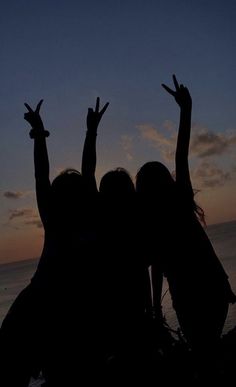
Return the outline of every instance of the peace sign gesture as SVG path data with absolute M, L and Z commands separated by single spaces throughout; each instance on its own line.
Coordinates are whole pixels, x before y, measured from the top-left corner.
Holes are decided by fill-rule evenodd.
M 87 126 L 88 130 L 95 131 L 95 133 L 97 129 L 100 121 L 107 108 L 109 104 L 109 102 L 106 103 L 103 108 L 99 111 L 100 105 L 100 99 L 99 96 L 96 100 L 96 106 L 94 111 L 93 108 L 89 108 L 88 110 L 87 119 Z
M 41 137 L 46 137 L 50 136 L 48 131 L 44 129 L 44 126 L 41 118 L 39 113 L 43 100 L 40 100 L 36 107 L 35 111 L 26 103 L 24 104 L 28 111 L 28 112 L 24 114 L 24 119 L 30 124 L 32 128 L 30 132 L 30 137 L 32 138 Z
M 43 100 L 39 100 L 41 101 L 38 103 L 36 108 L 35 111 L 26 103 L 24 104 L 28 111 L 28 112 L 24 114 L 24 118 L 32 127 L 34 129 L 38 131 L 44 130 L 44 128 L 42 120 L 39 113 L 40 111 L 41 106 L 43 102 Z
M 173 76 L 173 83 L 174 81 L 175 90 L 173 90 L 164 84 L 162 84 L 162 87 L 170 94 L 174 97 L 177 103 L 180 107 L 181 108 L 186 108 L 191 109 L 192 103 L 192 101 L 188 88 L 183 86 L 181 83 L 180 86 L 174 74 Z

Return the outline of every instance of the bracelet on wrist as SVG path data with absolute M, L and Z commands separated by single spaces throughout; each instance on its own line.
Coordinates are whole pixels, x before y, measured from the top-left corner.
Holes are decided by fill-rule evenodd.
M 45 130 L 37 130 L 34 128 L 33 127 L 30 131 L 29 135 L 31 136 L 29 137 L 33 139 L 38 138 L 44 138 L 49 137 L 50 134 L 49 131 Z

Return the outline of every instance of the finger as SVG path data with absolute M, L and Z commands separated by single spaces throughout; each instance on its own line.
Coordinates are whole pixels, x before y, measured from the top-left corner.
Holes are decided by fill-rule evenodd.
M 189 91 L 187 87 L 183 87 L 183 89 L 185 93 L 185 95 L 187 95 L 191 98 L 190 92 Z
M 26 103 L 24 103 L 25 106 L 29 112 L 33 112 L 32 108 Z
M 43 99 L 41 99 L 39 103 L 37 105 L 35 112 L 38 113 L 39 113 L 41 106 L 43 102 Z
M 173 75 L 173 80 L 176 90 L 180 89 L 179 88 L 179 85 L 175 75 Z
M 100 99 L 98 96 L 96 100 L 96 105 L 95 112 L 98 113 L 99 113 L 99 111 Z
M 88 108 L 88 114 L 93 112 L 93 108 Z
M 107 102 L 101 110 L 100 113 L 101 116 L 104 114 L 107 109 L 108 105 L 109 107 L 109 102 Z
M 176 93 L 175 91 L 171 89 L 167 86 L 164 84 L 162 84 L 162 87 L 170 94 L 175 97 Z

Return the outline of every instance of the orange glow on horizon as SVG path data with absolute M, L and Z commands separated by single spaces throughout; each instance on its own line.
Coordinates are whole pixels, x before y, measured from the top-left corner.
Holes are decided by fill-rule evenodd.
M 18 230 L 8 234 L 1 238 L 0 253 L 0 263 L 6 263 L 21 260 L 23 260 L 40 257 L 43 245 L 43 239 L 42 230 L 27 230 L 27 232 L 24 230 Z

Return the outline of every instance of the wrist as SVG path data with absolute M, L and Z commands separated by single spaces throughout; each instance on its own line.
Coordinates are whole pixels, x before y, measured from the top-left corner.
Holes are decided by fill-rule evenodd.
M 186 106 L 188 105 L 182 106 L 180 106 L 180 111 L 184 113 L 191 113 L 192 109 L 192 105 L 190 104 L 191 105 Z

